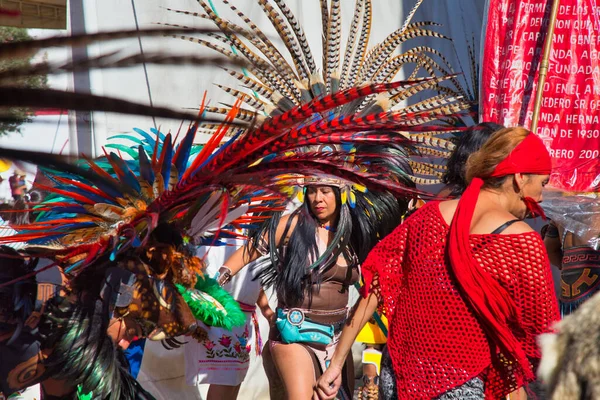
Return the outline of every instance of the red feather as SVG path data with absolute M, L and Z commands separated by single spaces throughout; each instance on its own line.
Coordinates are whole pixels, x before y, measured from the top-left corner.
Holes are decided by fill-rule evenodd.
M 96 203 L 96 200 L 89 199 L 83 196 L 66 190 L 62 190 L 55 187 L 52 187 L 41 184 L 36 185 L 41 189 L 50 192 L 62 195 L 73 199 L 82 203 L 92 205 Z
M 114 199 L 105 193 L 98 189 L 91 186 L 78 181 L 57 176 L 53 178 L 62 183 L 68 184 L 85 190 L 95 194 L 104 198 L 108 200 L 114 200 Z

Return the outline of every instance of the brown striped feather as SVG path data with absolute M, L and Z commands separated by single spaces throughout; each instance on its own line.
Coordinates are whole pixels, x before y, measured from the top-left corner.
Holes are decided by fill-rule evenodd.
M 436 185 L 441 183 L 441 179 L 427 179 L 413 176 L 409 176 L 409 179 L 418 185 L 428 186 L 429 185 Z
M 322 60 L 323 76 L 327 76 L 329 73 L 327 70 L 327 61 L 326 54 L 327 54 L 326 50 L 328 47 L 328 42 L 327 44 L 329 21 L 329 15 L 328 0 L 320 0 L 320 6 L 322 26 Z
M 309 74 L 316 72 L 316 67 L 314 59 L 303 29 L 298 20 L 294 15 L 289 8 L 285 3 L 284 0 L 274 0 L 286 18 L 288 22 L 295 34 L 304 55 L 304 58 L 307 64 Z
M 348 37 L 346 41 L 346 47 L 340 77 L 341 77 L 340 84 L 341 90 L 346 88 L 347 73 L 348 74 L 352 57 L 353 51 L 356 46 L 357 35 L 361 18 L 361 12 L 363 8 L 364 0 L 355 0 L 355 7 L 351 24 L 349 31 Z
M 371 0 L 365 0 L 364 4 L 362 25 L 358 41 L 351 65 L 348 79 L 346 82 L 347 87 L 352 87 L 355 83 L 363 66 L 367 50 L 367 48 L 370 38 L 372 19 L 372 5 Z
M 431 147 L 435 147 L 451 151 L 454 150 L 455 146 L 451 141 L 439 138 L 421 134 L 408 134 L 409 138 L 416 143 L 420 145 L 426 145 Z
M 240 108 L 237 112 L 233 118 L 248 122 L 253 121 L 256 116 L 256 112 L 250 110 L 242 109 Z M 231 108 L 228 104 L 226 108 L 220 107 L 206 107 L 206 111 L 209 112 L 223 115 L 227 115 L 230 112 Z
M 259 5 L 265 14 L 269 19 L 275 28 L 280 37 L 283 41 L 291 56 L 296 69 L 297 76 L 292 79 L 303 79 L 308 77 L 310 73 L 306 65 L 302 51 L 298 42 L 288 27 L 286 23 L 274 7 L 265 0 L 258 0 Z
M 340 52 L 341 34 L 341 0 L 332 0 L 329 21 L 327 32 L 328 35 L 327 40 L 328 46 L 326 50 L 327 56 L 327 74 L 325 77 L 325 83 L 329 92 L 332 92 L 332 75 L 337 72 L 339 78 L 339 72 L 338 72 Z
M 219 84 L 214 84 L 222 90 L 234 97 L 240 99 L 245 103 L 257 110 L 263 110 L 267 103 L 259 98 L 255 96 L 250 95 L 235 89 Z
M 292 67 L 288 64 L 284 57 L 263 32 L 259 29 L 257 25 L 253 22 L 242 12 L 233 5 L 227 0 L 220 0 L 225 4 L 229 6 L 250 28 L 252 33 L 258 38 L 260 42 L 264 43 L 267 49 L 268 55 L 263 52 L 275 65 L 285 65 L 285 69 L 289 71 L 293 71 Z
M 423 162 L 411 160 L 409 158 L 408 162 L 409 164 L 412 168 L 416 168 L 420 169 L 425 170 L 431 169 L 429 170 L 443 171 L 447 170 L 447 166 L 442 164 L 439 164 Z

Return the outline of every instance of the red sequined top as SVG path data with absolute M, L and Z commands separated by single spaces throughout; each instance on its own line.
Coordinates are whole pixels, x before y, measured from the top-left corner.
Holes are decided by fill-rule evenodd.
M 377 293 L 390 324 L 388 346 L 396 375 L 398 399 L 432 399 L 478 376 L 484 380 L 486 399 L 499 399 L 527 383 L 522 370 L 515 364 L 509 365 L 500 353 L 492 357 L 490 345 L 478 321 L 457 290 L 449 268 L 445 250 L 449 229 L 439 210 L 438 202 L 431 202 L 424 206 L 386 237 L 372 250 L 363 266 L 366 294 L 370 289 Z M 549 326 L 559 319 L 550 266 L 541 237 L 535 232 L 521 234 L 497 234 L 471 235 L 470 240 L 475 258 L 484 269 L 501 283 L 513 297 L 518 309 L 518 320 L 510 322 L 510 326 L 535 370 L 541 356 L 536 343 L 536 336 L 549 330 Z

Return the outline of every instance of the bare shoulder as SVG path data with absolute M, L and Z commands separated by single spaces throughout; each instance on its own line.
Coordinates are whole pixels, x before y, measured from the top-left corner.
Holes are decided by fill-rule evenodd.
M 520 234 L 524 233 L 535 232 L 531 227 L 530 225 L 523 221 L 519 221 L 512 224 L 503 231 L 502 234 Z
M 277 230 L 281 229 L 284 230 L 287 225 L 290 224 L 290 230 L 294 230 L 293 229 L 297 223 L 298 219 L 298 214 L 289 214 L 282 217 L 281 218 L 278 224 Z
M 448 225 L 450 225 L 457 208 L 459 200 L 457 199 L 453 200 L 443 201 L 439 203 L 439 210 L 443 218 Z
M 506 223 L 515 220 L 515 216 L 504 210 L 485 207 L 478 207 L 475 212 L 471 226 L 471 234 L 489 234 Z M 448 200 L 439 203 L 439 210 L 444 220 L 449 226 L 457 209 L 459 200 Z M 534 231 L 528 224 L 522 221 L 518 221 L 510 224 L 501 234 L 520 234 Z
M 289 239 L 296 226 L 298 219 L 298 214 L 289 214 L 283 217 L 282 217 L 277 226 L 276 233 L 276 237 L 278 244 L 281 240 L 286 230 L 289 224 L 289 229 L 287 229 L 286 239 Z
M 489 209 L 475 216 L 471 232 L 475 234 L 486 234 L 491 233 L 505 224 L 516 220 L 515 216 L 504 210 L 494 209 Z M 534 231 L 528 224 L 523 221 L 518 221 L 512 223 L 500 233 L 504 235 L 509 234 L 520 234 Z

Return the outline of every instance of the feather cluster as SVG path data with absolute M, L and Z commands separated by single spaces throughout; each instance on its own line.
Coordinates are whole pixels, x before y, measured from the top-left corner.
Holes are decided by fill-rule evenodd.
M 216 281 L 207 277 L 199 280 L 193 289 L 186 289 L 180 285 L 176 286 L 196 318 L 210 326 L 222 327 L 229 330 L 237 326 L 243 326 L 246 321 L 246 317 L 239 305 L 229 294 L 220 287 Z
M 248 66 L 241 72 L 225 68 L 228 73 L 239 82 L 240 88 L 218 85 L 225 92 L 237 98 L 241 105 L 234 116 L 234 121 L 247 121 L 253 116 L 261 125 L 248 128 L 245 134 L 253 134 L 253 142 L 260 144 L 271 141 L 285 142 L 297 149 L 310 144 L 323 144 L 310 136 L 317 131 L 340 134 L 329 143 L 360 143 L 365 132 L 379 130 L 397 133 L 397 140 L 410 141 L 410 179 L 417 184 L 437 184 L 444 171 L 443 163 L 426 162 L 429 158 L 447 158 L 454 144 L 440 136 L 458 132 L 456 113 L 472 109 L 471 94 L 463 88 L 445 57 L 439 51 L 427 46 L 417 46 L 394 56 L 398 47 L 413 38 L 421 37 L 448 38 L 432 29 L 438 25 L 432 22 L 412 22 L 413 17 L 422 0 L 410 11 L 403 25 L 379 43 L 370 44 L 373 5 L 371 0 L 356 0 L 348 36 L 342 52 L 341 17 L 342 2 L 338 0 L 320 0 L 323 38 L 322 69 L 318 67 L 302 26 L 283 0 L 257 0 L 258 4 L 277 32 L 286 49 L 279 50 L 261 29 L 228 0 L 222 0 L 246 25 L 241 26 L 219 17 L 213 3 L 199 0 L 203 12 L 172 11 L 212 21 L 221 33 L 208 35 L 211 40 L 197 39 L 188 35 L 173 35 L 182 39 L 198 43 L 234 60 L 246 62 Z M 207 112 L 223 114 L 232 107 L 208 107 Z M 210 124 L 200 124 L 204 132 L 212 132 L 217 128 Z M 401 84 L 390 84 L 401 74 L 408 79 Z M 278 152 L 277 148 L 270 147 L 271 154 Z M 270 151 L 265 150 L 261 155 L 268 156 Z
M 151 266 L 152 279 L 161 279 L 176 285 L 196 317 L 223 327 L 237 326 L 243 316 L 229 297 L 202 274 L 202 261 L 186 252 L 182 237 L 193 245 L 221 245 L 219 238 L 235 237 L 240 229 L 257 230 L 261 224 L 283 211 L 288 200 L 298 192 L 297 183 L 309 177 L 334 177 L 349 183 L 341 196 L 354 207 L 348 213 L 367 217 L 357 219 L 357 239 L 338 233 L 334 242 L 353 245 L 361 261 L 377 240 L 394 228 L 397 197 L 430 196 L 415 188 L 415 184 L 437 183 L 444 168 L 431 159 L 445 158 L 454 147 L 447 137 L 462 129 L 455 122 L 472 108 L 450 65 L 437 50 L 422 45 L 395 55 L 399 45 L 413 38 L 428 36 L 447 40 L 435 30 L 434 22 L 412 22 L 417 5 L 408 15 L 405 24 L 378 44 L 370 43 L 373 1 L 356 0 L 348 38 L 342 40 L 342 0 L 320 0 L 323 48 L 322 57 L 315 57 L 300 23 L 283 0 L 256 0 L 282 40 L 283 48 L 278 48 L 253 22 L 228 0 L 221 0 L 242 19 L 244 27 L 220 18 L 210 4 L 200 0 L 201 12 L 174 11 L 213 21 L 214 30 L 172 26 L 149 30 L 106 32 L 0 45 L 0 59 L 16 57 L 43 48 L 80 45 L 139 36 L 175 36 L 215 50 L 220 57 L 205 58 L 177 55 L 150 54 L 121 57 L 115 53 L 55 65 L 43 62 L 26 69 L 11 69 L 0 72 L 0 107 L 56 108 L 127 113 L 192 121 L 185 131 L 176 134 L 138 130 L 132 135 L 117 135 L 99 159 L 62 157 L 27 151 L 0 149 L 0 157 L 32 162 L 43 168 L 52 184 L 40 188 L 52 194 L 36 207 L 37 221 L 15 228 L 19 234 L 0 238 L 0 243 L 26 241 L 28 256 L 48 257 L 62 266 L 71 290 L 91 291 L 102 284 L 85 277 L 99 276 L 122 260 L 142 258 Z M 13 87 L 10 82 L 17 77 L 41 73 L 50 74 L 97 68 L 122 68 L 143 62 L 161 64 L 220 64 L 239 86 L 219 86 L 237 100 L 215 107 L 203 103 L 197 114 L 87 94 Z M 86 308 L 77 303 L 66 312 L 49 310 L 48 324 L 55 318 L 60 338 L 48 366 L 67 366 L 56 376 L 94 391 L 94 395 L 130 398 L 145 394 L 116 361 L 116 351 L 106 332 L 105 303 Z M 177 233 L 173 238 L 154 240 L 164 226 Z M 213 134 L 203 146 L 193 145 L 198 132 Z M 316 266 L 338 254 L 333 247 L 314 262 Z M 4 283 L 0 287 L 26 281 L 34 271 Z M 202 293 L 224 306 L 224 312 Z M 395 80 L 403 70 L 404 81 Z

